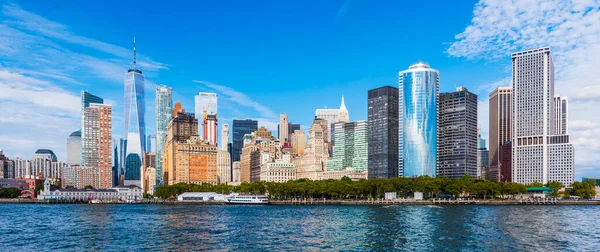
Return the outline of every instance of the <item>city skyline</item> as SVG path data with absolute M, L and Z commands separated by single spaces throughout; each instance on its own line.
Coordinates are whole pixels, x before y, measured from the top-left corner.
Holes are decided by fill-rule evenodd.
M 186 71 L 180 58 L 175 60 L 155 52 L 161 48 L 156 46 L 148 34 L 138 36 L 138 46 L 142 43 L 144 53 L 167 63 L 156 62 L 146 56 L 140 55 L 139 63 L 150 81 L 146 91 L 146 134 L 154 134 L 154 83 L 162 83 L 173 87 L 173 101 L 181 101 L 191 112 L 193 105 L 193 93 L 214 91 L 224 98 L 219 100 L 219 126 L 232 120 L 251 118 L 258 121 L 258 126 L 265 126 L 276 134 L 277 117 L 278 113 L 286 113 L 306 131 L 312 122 L 314 109 L 326 107 L 337 108 L 341 94 L 346 95 L 346 105 L 352 116 L 352 121 L 367 119 L 366 90 L 386 85 L 396 86 L 394 75 L 420 58 L 429 63 L 441 72 L 440 92 L 453 91 L 453 85 L 464 85 L 478 94 L 480 111 L 479 122 L 483 137 L 489 141 L 487 123 L 486 111 L 489 92 L 495 87 L 510 86 L 510 73 L 504 70 L 511 52 L 548 45 L 554 50 L 557 73 L 556 93 L 569 98 L 569 134 L 576 149 L 576 177 L 600 175 L 595 169 L 597 158 L 590 154 L 598 151 L 595 129 L 598 122 L 583 116 L 588 109 L 582 109 L 583 104 L 590 108 L 594 103 L 594 82 L 587 90 L 580 78 L 572 78 L 574 83 L 565 82 L 571 69 L 568 53 L 580 50 L 558 45 L 553 36 L 544 44 L 515 40 L 510 48 L 498 48 L 494 41 L 486 45 L 495 55 L 470 47 L 469 41 L 478 39 L 461 24 L 452 28 L 450 36 L 443 36 L 435 48 L 429 44 L 421 47 L 401 61 L 379 63 L 380 69 L 369 72 L 349 73 L 349 78 L 341 77 L 349 70 L 341 71 L 335 70 L 329 74 L 341 79 L 321 78 L 321 74 L 308 78 L 318 80 L 316 84 L 305 84 L 310 92 L 320 94 L 310 100 L 301 102 L 306 106 L 302 111 L 293 107 L 302 98 L 286 97 L 289 102 L 279 99 L 269 99 L 264 95 L 249 90 L 235 80 L 216 76 L 223 73 L 218 71 L 213 74 L 186 74 L 186 79 L 175 79 L 169 76 L 168 71 Z M 82 55 L 82 59 L 96 60 L 92 68 L 101 66 L 118 73 L 119 77 L 101 77 L 98 82 L 74 75 L 75 70 L 63 69 L 53 73 L 50 65 L 36 73 L 28 72 L 29 66 L 16 59 L 9 59 L 11 51 L 1 57 L 6 63 L 1 66 L 0 89 L 7 91 L 0 98 L 4 109 L 8 111 L 21 104 L 13 101 L 22 93 L 20 88 L 24 82 L 39 85 L 49 83 L 53 90 L 48 97 L 53 97 L 53 105 L 42 99 L 24 107 L 26 113 L 23 118 L 16 117 L 6 118 L 1 123 L 3 132 L 0 136 L 0 146 L 9 156 L 29 159 L 37 148 L 53 149 L 61 159 L 66 161 L 66 138 L 81 127 L 68 117 L 78 117 L 71 100 L 83 89 L 104 98 L 106 103 L 113 104 L 113 138 L 121 137 L 123 121 L 123 105 L 119 101 L 122 96 L 122 75 L 131 64 L 130 38 L 139 31 L 131 30 L 120 31 L 127 34 L 115 39 L 80 30 L 77 25 L 78 21 L 58 17 L 53 13 L 27 3 L 9 3 L 2 6 L 2 19 L 20 21 L 4 25 L 0 31 L 0 36 L 5 38 L 10 34 L 57 40 L 65 50 Z M 58 27 L 59 31 L 70 34 L 66 41 L 44 33 L 35 35 L 37 30 L 25 24 L 31 17 L 38 17 L 73 26 Z M 45 108 L 49 111 L 34 120 L 61 128 L 27 128 L 28 132 L 5 128 L 31 119 L 33 108 Z M 86 52 L 76 51 L 70 44 L 82 45 L 117 56 L 123 64 L 100 60 Z M 344 27 L 350 27 L 360 13 L 361 3 L 356 2 L 333 24 Z M 461 3 L 456 8 L 461 10 L 462 23 L 468 23 L 473 9 L 473 3 Z M 298 82 L 293 81 L 282 90 L 301 97 L 309 95 L 307 91 L 298 91 Z M 467 79 L 460 67 L 475 67 L 469 69 L 484 73 L 469 74 Z M 472 62 L 479 60 L 486 61 L 490 58 L 496 58 L 485 67 Z M 483 21 L 473 21 L 469 26 L 479 30 Z M 18 51 L 23 48 L 8 39 L 8 45 Z M 254 75 L 252 82 L 260 83 L 267 78 Z M 333 17 L 340 5 L 326 6 L 322 9 L 334 9 Z M 53 131 L 44 138 L 39 138 L 44 129 Z M 367 51 L 353 48 L 360 58 Z M 34 97 L 39 93 L 25 88 L 26 92 Z M 105 45 L 91 44 L 102 40 L 110 41 Z M 103 88 L 101 84 L 109 82 L 108 88 Z M 268 91 L 268 97 L 279 94 Z M 466 62 L 462 57 L 476 60 Z M 584 16 L 598 13 L 593 10 Z M 450 46 L 441 43 L 454 41 Z M 568 84 L 574 90 L 565 90 Z M 410 47 L 409 43 L 397 47 Z M 455 39 L 454 34 L 463 34 Z M 365 61 L 359 65 L 369 65 Z M 313 72 L 312 68 L 303 72 Z

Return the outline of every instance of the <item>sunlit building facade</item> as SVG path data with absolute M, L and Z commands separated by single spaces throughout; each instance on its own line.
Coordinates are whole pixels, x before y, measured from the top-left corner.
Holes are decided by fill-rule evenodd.
M 415 177 L 427 175 L 433 177 L 436 175 L 437 135 L 436 131 L 437 123 L 437 101 L 439 89 L 439 72 L 428 65 L 423 63 L 418 63 L 410 66 L 408 70 L 399 72 L 399 153 L 399 174 L 405 177 Z

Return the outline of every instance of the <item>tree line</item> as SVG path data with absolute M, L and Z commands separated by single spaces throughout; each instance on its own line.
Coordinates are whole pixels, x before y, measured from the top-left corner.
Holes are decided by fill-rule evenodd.
M 551 182 L 546 184 L 536 183 L 527 185 L 511 182 L 500 182 L 478 179 L 466 175 L 457 179 L 438 177 L 433 178 L 426 176 L 415 178 L 405 178 L 401 177 L 388 179 L 374 179 L 354 181 L 346 177 L 340 180 L 324 180 L 314 181 L 307 179 L 292 180 L 282 183 L 258 181 L 250 183 L 244 182 L 237 186 L 232 186 L 224 184 L 215 185 L 205 184 L 187 184 L 183 183 L 172 185 L 164 185 L 157 188 L 155 196 L 162 198 L 174 197 L 185 192 L 212 192 L 227 194 L 231 192 L 261 194 L 267 193 L 271 199 L 286 200 L 296 198 L 333 199 L 338 200 L 357 199 L 379 199 L 384 197 L 385 192 L 396 192 L 398 197 L 404 198 L 413 196 L 415 192 L 423 192 L 424 198 L 481 198 L 485 199 L 492 198 L 512 198 L 516 195 L 527 192 L 527 187 L 536 187 L 547 186 L 553 190 L 550 196 L 561 197 L 569 197 L 570 194 L 559 190 L 564 186 L 558 182 Z M 575 182 L 573 191 L 576 195 L 587 198 L 595 195 L 594 187 L 595 181 L 585 182 Z

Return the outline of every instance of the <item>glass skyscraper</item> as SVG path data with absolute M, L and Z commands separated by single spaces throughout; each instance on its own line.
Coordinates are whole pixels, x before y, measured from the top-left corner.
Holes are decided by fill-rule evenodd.
M 162 163 L 163 161 L 162 157 L 165 150 L 166 139 L 169 122 L 171 121 L 172 117 L 172 109 L 173 105 L 172 98 L 172 88 L 162 85 L 156 88 L 155 110 L 156 112 L 156 157 L 155 161 L 156 177 L 156 185 L 159 186 L 163 184 L 163 167 Z
M 140 70 L 136 68 L 135 53 L 135 38 L 134 41 L 134 67 L 127 72 L 124 77 L 124 126 L 127 142 L 125 162 L 125 184 L 140 184 L 140 167 L 142 162 L 141 158 L 146 146 L 145 141 L 145 105 L 144 82 L 144 76 Z
M 363 121 L 351 122 L 339 122 L 333 124 L 333 135 L 334 142 L 332 159 L 327 162 L 327 171 L 343 171 L 347 169 L 351 169 L 354 171 L 367 171 L 368 161 L 367 121 L 361 120 Z
M 427 175 L 433 178 L 436 174 L 436 158 L 437 152 L 436 147 L 437 135 L 436 131 L 437 123 L 437 99 L 439 87 L 439 72 L 428 65 L 423 63 L 418 63 L 410 66 L 408 70 L 399 72 L 399 142 L 398 146 L 399 154 L 399 173 L 406 177 L 415 177 Z
M 240 158 L 243 146 L 243 136 L 246 134 L 250 134 L 258 129 L 258 121 L 249 119 L 244 120 L 233 120 L 232 131 L 232 152 L 230 152 L 232 157 L 232 162 L 236 161 L 240 161 Z

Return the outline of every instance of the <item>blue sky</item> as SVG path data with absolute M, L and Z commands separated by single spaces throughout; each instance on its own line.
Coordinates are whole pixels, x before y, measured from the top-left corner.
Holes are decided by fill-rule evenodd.
M 540 46 L 552 46 L 557 70 L 557 93 L 568 96 L 571 103 L 570 130 L 576 150 L 576 176 L 600 176 L 598 167 L 600 146 L 599 116 L 590 109 L 600 103 L 600 83 L 591 73 L 600 66 L 600 60 L 589 55 L 600 55 L 600 1 L 549 1 L 493 0 L 471 1 L 430 1 L 426 4 L 407 1 L 170 1 L 138 1 L 132 2 L 112 1 L 2 2 L 0 16 L 0 110 L 0 147 L 10 156 L 31 157 L 36 148 L 52 148 L 62 160 L 66 160 L 66 139 L 70 132 L 79 129 L 79 91 L 86 90 L 105 98 L 113 105 L 113 136 L 123 135 L 123 75 L 132 64 L 132 39 L 136 36 L 140 68 L 146 76 L 147 132 L 154 132 L 154 87 L 161 83 L 173 87 L 175 101 L 181 101 L 187 110 L 193 111 L 193 96 L 199 92 L 218 92 L 220 123 L 228 123 L 234 118 L 255 118 L 275 132 L 279 113 L 287 113 L 291 122 L 309 126 L 317 107 L 339 108 L 341 94 L 345 96 L 351 120 L 366 120 L 367 90 L 386 85 L 397 85 L 397 73 L 421 59 L 440 71 L 440 92 L 451 91 L 457 86 L 465 86 L 480 96 L 480 128 L 487 139 L 487 96 L 494 87 L 510 85 L 510 52 Z

